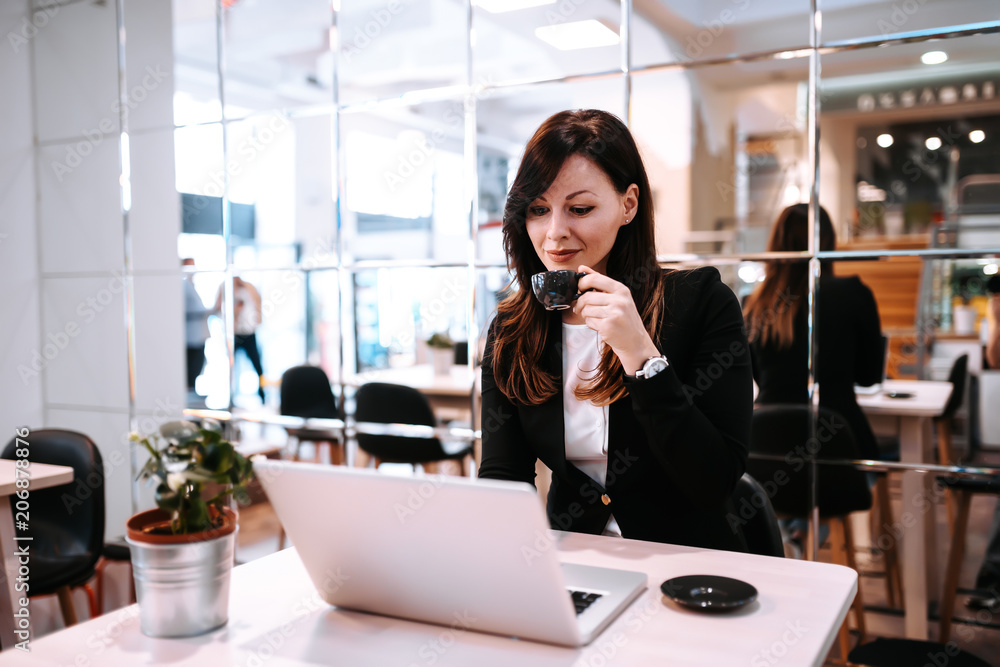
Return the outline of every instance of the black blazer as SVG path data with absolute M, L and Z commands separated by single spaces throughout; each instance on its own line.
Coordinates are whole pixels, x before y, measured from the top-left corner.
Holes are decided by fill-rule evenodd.
M 482 419 L 483 441 L 480 477 L 534 482 L 536 459 L 541 459 L 553 472 L 547 507 L 552 528 L 595 534 L 602 533 L 612 511 L 625 538 L 743 551 L 745 547 L 741 532 L 727 523 L 730 496 L 745 469 L 752 407 L 751 367 L 741 308 L 732 290 L 721 281 L 718 270 L 708 267 L 689 271 L 669 271 L 664 278 L 665 307 L 658 347 L 671 363 L 668 369 L 649 379 L 625 379 L 628 395 L 609 407 L 608 466 L 606 490 L 565 459 L 563 392 L 536 407 L 512 403 L 497 387 L 492 366 L 493 325 L 488 336 L 482 371 Z M 541 365 L 556 377 L 562 377 L 561 314 L 553 312 Z M 604 493 L 611 499 L 607 506 L 601 499 Z
M 884 348 L 877 305 L 870 289 L 857 277 L 834 277 L 823 270 L 818 291 L 818 332 L 816 378 L 819 385 L 820 405 L 838 412 L 848 421 L 855 436 L 861 456 L 870 459 L 878 459 L 877 442 L 867 418 L 857 403 L 853 384 L 868 386 L 881 381 L 884 367 Z M 757 341 L 751 347 L 754 377 L 759 387 L 758 404 L 793 403 L 806 403 L 808 399 L 807 377 L 808 305 L 802 297 L 794 324 L 794 341 L 790 347 L 779 349 L 774 344 L 762 345 Z

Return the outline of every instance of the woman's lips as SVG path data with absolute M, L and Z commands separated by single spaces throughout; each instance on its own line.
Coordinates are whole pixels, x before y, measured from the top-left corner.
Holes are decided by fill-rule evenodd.
M 556 262 L 561 263 L 567 262 L 580 252 L 577 250 L 568 250 L 556 251 L 550 250 L 546 251 L 550 258 Z

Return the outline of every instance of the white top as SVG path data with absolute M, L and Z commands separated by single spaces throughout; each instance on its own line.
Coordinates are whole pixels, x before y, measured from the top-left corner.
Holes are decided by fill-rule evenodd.
M 608 664 L 617 667 L 644 667 L 667 664 L 706 667 L 740 665 L 821 666 L 854 597 L 858 575 L 854 571 L 838 565 L 555 531 L 552 543 L 563 561 L 647 572 L 650 588 L 586 648 L 572 649 L 439 626 L 332 608 L 319 597 L 294 549 L 287 549 L 233 569 L 230 593 L 230 617 L 227 626 L 202 636 L 179 639 L 153 639 L 140 634 L 137 606 L 123 608 L 30 642 L 31 653 L 14 650 L 3 652 L 4 667 L 89 664 L 103 667 L 263 665 L 267 667 L 312 667 L 324 661 L 357 667 L 413 664 L 440 667 L 496 666 L 541 667 Z M 759 599 L 741 610 L 723 615 L 687 610 L 664 598 L 658 586 L 666 579 L 691 574 L 716 574 L 740 579 L 756 587 Z
M 249 335 L 254 333 L 261 320 L 261 314 L 258 309 L 256 301 L 251 290 L 241 285 L 234 288 L 234 300 L 236 303 L 239 314 L 234 323 L 235 333 L 241 335 Z
M 563 323 L 563 398 L 566 459 L 602 486 L 606 486 L 609 406 L 598 406 L 588 401 L 581 401 L 576 398 L 574 392 L 577 387 L 593 378 L 596 373 L 604 345 L 597 332 L 586 325 L 575 325 Z M 605 535 L 621 536 L 620 528 L 612 514 L 605 529 Z

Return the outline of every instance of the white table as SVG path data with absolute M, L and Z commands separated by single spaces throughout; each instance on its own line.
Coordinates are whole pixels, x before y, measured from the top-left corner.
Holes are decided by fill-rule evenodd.
M 907 638 L 926 640 L 928 636 L 928 601 L 938 597 L 940 585 L 936 554 L 937 548 L 933 475 L 917 472 L 904 472 L 902 478 L 902 514 L 893 518 L 895 525 L 892 530 L 879 532 L 893 539 L 902 534 L 902 559 L 905 606 L 905 633 Z M 889 380 L 883 383 L 882 392 L 872 395 L 858 395 L 857 400 L 877 432 L 887 427 L 899 434 L 901 461 L 905 463 L 927 463 L 936 461 L 933 445 L 932 419 L 942 414 L 952 391 L 952 383 L 912 380 Z M 889 398 L 888 392 L 912 393 L 912 398 Z
M 14 521 L 11 511 L 12 499 L 16 504 L 16 462 L 12 460 L 0 459 L 0 558 L 3 562 L 6 581 L 0 594 L 0 644 L 5 650 L 15 644 L 14 609 L 21 609 L 16 600 L 24 596 L 24 592 L 16 592 L 15 587 L 19 567 L 18 556 L 14 553 L 21 545 L 29 545 L 30 554 L 30 541 L 16 541 Z M 72 467 L 32 463 L 28 469 L 30 473 L 29 500 L 30 504 L 30 492 L 71 482 L 74 476 Z M 31 439 L 30 435 L 25 439 L 30 443 Z
M 32 642 L 30 655 L 17 651 L 3 657 L 5 665 L 98 665 L 102 667 L 150 665 L 266 665 L 270 667 L 333 665 L 504 667 L 564 667 L 608 664 L 616 667 L 673 664 L 689 666 L 772 664 L 821 666 L 858 588 L 856 572 L 834 565 L 593 536 L 562 533 L 558 547 L 563 561 L 643 570 L 649 574 L 649 589 L 591 644 L 583 649 L 571 649 L 336 609 L 320 600 L 292 548 L 236 568 L 233 573 L 229 623 L 224 629 L 189 639 L 152 639 L 140 634 L 137 606 L 128 607 Z M 754 584 L 760 598 L 746 608 L 729 614 L 707 614 L 686 610 L 662 598 L 658 584 L 671 577 L 702 573 L 725 574 Z

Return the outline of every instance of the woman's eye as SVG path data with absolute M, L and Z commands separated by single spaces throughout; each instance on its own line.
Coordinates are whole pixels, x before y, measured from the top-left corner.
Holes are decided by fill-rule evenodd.
M 574 215 L 581 216 L 585 215 L 592 211 L 595 208 L 592 206 L 586 206 L 584 207 L 573 207 L 571 210 Z
M 544 215 L 548 212 L 548 209 L 544 207 L 529 207 L 528 214 L 533 217 L 540 217 Z

